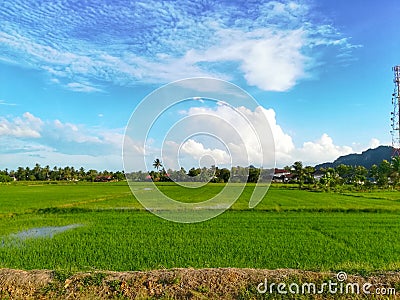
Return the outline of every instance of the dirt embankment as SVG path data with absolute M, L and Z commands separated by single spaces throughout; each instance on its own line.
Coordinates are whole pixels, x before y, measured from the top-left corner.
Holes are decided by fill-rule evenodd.
M 5 269 L 0 269 L 0 299 L 7 299 L 311 299 L 400 299 L 396 292 L 400 292 L 400 272 L 377 274 L 366 277 L 352 275 L 345 278 L 339 278 L 337 274 L 283 269 L 279 270 L 267 270 L 226 268 L 224 269 L 182 269 L 160 270 L 141 272 L 91 272 L 71 274 L 65 272 L 41 270 L 28 271 Z M 353 288 L 349 285 L 346 292 L 346 284 L 352 284 Z M 333 284 L 329 291 L 329 283 Z M 279 291 L 278 284 L 282 284 Z M 357 287 L 361 288 L 357 294 Z M 342 291 L 339 289 L 342 282 Z M 315 292 L 312 285 L 316 286 Z

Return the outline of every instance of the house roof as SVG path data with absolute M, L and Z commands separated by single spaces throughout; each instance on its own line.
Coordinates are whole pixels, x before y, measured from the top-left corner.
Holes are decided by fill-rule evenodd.
M 281 169 L 275 168 L 274 173 L 274 175 L 291 174 L 289 173 L 291 172 L 284 169 Z

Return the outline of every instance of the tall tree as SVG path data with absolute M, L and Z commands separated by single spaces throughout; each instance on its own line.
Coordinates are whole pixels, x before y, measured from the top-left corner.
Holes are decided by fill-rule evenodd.
M 255 167 L 252 165 L 250 165 L 248 169 L 248 177 L 247 182 L 252 183 L 257 183 L 260 175 L 260 169 Z
M 354 169 L 353 184 L 356 186 L 363 186 L 365 183 L 367 179 L 368 174 L 368 170 L 363 166 L 355 166 Z
M 220 180 L 224 182 L 225 183 L 229 181 L 230 175 L 230 171 L 226 168 L 224 168 L 220 170 L 220 172 L 219 176 Z
M 400 179 L 400 157 L 398 156 L 396 156 L 392 158 L 391 165 L 391 170 L 390 175 L 391 181 L 393 185 L 393 188 L 396 188 L 399 183 Z
M 378 167 L 378 180 L 377 182 L 379 186 L 384 187 L 388 186 L 389 182 L 389 178 L 391 170 L 391 165 L 387 160 L 383 160 Z
M 304 169 L 304 173 L 305 183 L 306 183 L 310 185 L 315 183 L 314 175 L 315 169 L 314 167 L 310 166 L 306 166 Z
M 354 172 L 353 167 L 348 165 L 343 164 L 339 164 L 335 169 L 335 170 L 340 178 L 343 180 L 341 180 L 342 182 L 340 183 L 350 183 L 352 177 Z
M 296 179 L 298 184 L 299 184 L 299 188 L 302 188 L 304 183 L 305 177 L 305 173 L 303 167 L 303 165 L 301 161 L 296 161 L 292 166 L 292 172 Z
M 84 168 L 82 166 L 79 170 L 79 179 L 81 180 L 85 179 L 85 177 L 86 173 Z
M 160 159 L 156 158 L 153 163 L 153 166 L 158 172 L 161 167 L 162 169 L 162 164 Z
M 335 170 L 335 169 L 330 167 L 330 168 L 325 169 L 321 169 L 324 173 L 323 177 L 321 178 L 319 182 L 324 188 L 328 190 L 332 187 L 335 187 L 337 183 L 337 180 L 339 177 Z

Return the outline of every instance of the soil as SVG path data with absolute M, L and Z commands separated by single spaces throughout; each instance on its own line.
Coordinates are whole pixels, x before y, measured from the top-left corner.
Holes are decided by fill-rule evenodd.
M 338 281 L 337 273 L 304 271 L 288 269 L 269 270 L 251 269 L 223 268 L 219 269 L 178 269 L 143 271 L 123 272 L 96 271 L 71 274 L 65 271 L 35 270 L 28 271 L 8 269 L 0 269 L 0 299 L 6 299 L 400 299 L 400 272 L 373 273 L 367 276 L 357 275 L 349 275 L 344 281 Z M 288 285 L 293 284 L 301 287 L 303 283 L 315 283 L 317 287 L 330 281 L 340 284 L 355 283 L 362 288 L 364 284 L 370 284 L 370 294 L 360 293 L 348 293 L 342 292 L 328 293 L 326 288 L 322 294 L 306 292 L 297 294 L 288 292 Z M 286 294 L 278 293 L 277 288 L 278 283 L 286 283 Z M 260 293 L 256 287 L 260 285 L 260 290 L 264 289 L 266 279 L 269 289 L 274 282 L 272 294 L 269 290 Z M 383 296 L 377 295 L 378 290 L 387 294 Z M 393 292 L 399 290 L 399 296 Z

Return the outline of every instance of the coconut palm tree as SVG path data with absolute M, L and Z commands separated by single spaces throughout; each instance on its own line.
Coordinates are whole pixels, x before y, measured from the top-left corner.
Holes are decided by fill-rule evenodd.
M 157 172 L 162 166 L 162 164 L 160 160 L 160 159 L 156 158 L 153 163 L 153 167 L 156 168 Z

